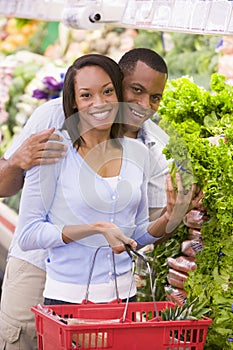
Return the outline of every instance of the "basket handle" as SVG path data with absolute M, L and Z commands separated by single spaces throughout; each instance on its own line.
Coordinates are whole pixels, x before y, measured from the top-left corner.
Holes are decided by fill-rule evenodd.
M 96 251 L 95 252 L 91 267 L 88 279 L 86 293 L 85 295 L 84 304 L 86 304 L 88 303 L 89 289 L 93 272 L 95 263 L 96 257 L 98 253 L 101 248 L 109 248 L 109 246 L 105 245 L 98 247 Z M 116 271 L 115 260 L 115 256 L 113 250 L 112 252 L 112 256 L 114 271 L 114 277 L 116 293 L 117 302 L 120 303 L 119 293 L 117 285 Z
M 151 293 L 154 305 L 154 309 L 156 314 L 156 318 L 157 318 L 159 322 L 159 312 L 156 304 L 155 297 L 153 291 L 153 287 L 151 270 L 150 265 L 146 258 L 141 254 L 137 251 L 132 248 L 129 244 L 124 244 L 126 249 L 126 251 L 130 257 L 132 261 L 133 265 L 131 281 L 131 283 L 127 300 L 123 315 L 122 322 L 124 322 L 126 318 L 127 308 L 128 310 L 128 305 L 130 294 L 130 292 L 134 276 L 135 264 L 135 259 L 133 255 L 135 255 L 140 259 L 146 264 L 150 280 L 150 285 Z
M 126 251 L 131 259 L 132 261 L 133 269 L 132 267 L 131 281 L 128 296 L 126 301 L 124 310 L 122 318 L 122 322 L 125 322 L 126 318 L 126 315 L 128 307 L 130 295 L 131 290 L 134 277 L 135 265 L 135 259 L 133 255 L 135 255 L 139 258 L 146 264 L 148 272 L 150 279 L 150 287 L 155 310 L 156 316 L 159 322 L 159 314 L 154 295 L 153 290 L 153 286 L 151 272 L 150 264 L 149 263 L 142 254 L 139 253 L 135 250 L 128 244 L 124 244 L 125 246 Z M 96 251 L 95 252 L 90 271 L 88 279 L 86 292 L 85 297 L 83 303 L 86 304 L 88 303 L 89 289 L 93 272 L 95 263 L 96 257 L 98 253 L 101 248 L 109 248 L 109 246 L 105 245 L 98 247 Z M 117 302 L 120 303 L 119 293 L 118 291 L 116 273 L 115 256 L 113 250 L 112 253 L 112 257 L 114 269 L 114 274 L 115 286 L 116 290 Z

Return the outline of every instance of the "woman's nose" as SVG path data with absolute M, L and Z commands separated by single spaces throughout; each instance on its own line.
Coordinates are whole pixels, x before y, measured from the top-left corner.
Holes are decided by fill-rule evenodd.
M 105 100 L 103 95 L 100 95 L 98 94 L 94 96 L 94 100 L 93 102 L 95 106 L 101 105 L 105 103 Z

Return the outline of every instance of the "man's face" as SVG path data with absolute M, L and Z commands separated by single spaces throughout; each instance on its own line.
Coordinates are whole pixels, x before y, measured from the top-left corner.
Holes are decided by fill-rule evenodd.
M 125 104 L 124 115 L 126 119 L 125 122 L 128 126 L 130 130 L 135 131 L 139 130 L 143 122 L 149 118 L 151 118 L 158 109 L 159 105 L 165 86 L 167 77 L 165 73 L 161 73 L 151 68 L 144 63 L 140 61 L 138 61 L 134 71 L 124 77 L 123 82 L 123 96 L 124 102 L 128 102 Z

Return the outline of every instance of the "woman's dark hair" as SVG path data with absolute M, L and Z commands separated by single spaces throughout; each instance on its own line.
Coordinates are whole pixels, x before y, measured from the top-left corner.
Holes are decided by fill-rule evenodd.
M 75 121 L 76 129 L 79 121 L 79 117 L 78 110 L 76 106 L 75 97 L 75 79 L 77 71 L 84 67 L 89 66 L 97 66 L 103 69 L 110 77 L 116 92 L 117 97 L 119 102 L 122 102 L 122 80 L 123 76 L 121 71 L 118 65 L 114 60 L 109 57 L 103 55 L 97 54 L 87 54 L 76 59 L 73 63 L 68 69 L 65 76 L 63 88 L 63 108 L 65 116 L 65 119 L 75 115 Z M 110 136 L 112 139 L 122 137 L 124 132 L 121 119 L 121 109 L 119 106 L 119 110 L 116 117 L 115 121 L 112 126 Z M 79 135 L 77 139 L 77 132 L 72 132 L 71 128 L 72 122 L 70 123 L 65 121 L 63 128 L 67 129 L 75 146 L 79 147 L 84 141 L 80 135 Z M 70 125 L 70 127 L 66 126 Z

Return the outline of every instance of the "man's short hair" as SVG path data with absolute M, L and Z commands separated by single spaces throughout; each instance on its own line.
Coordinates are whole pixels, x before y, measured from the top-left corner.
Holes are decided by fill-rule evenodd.
M 129 74 L 133 72 L 135 68 L 138 61 L 140 61 L 144 63 L 151 68 L 157 71 L 165 74 L 168 75 L 168 71 L 167 66 L 164 60 L 159 54 L 152 50 L 147 48 L 134 48 L 123 55 L 118 63 L 122 71 L 124 76 Z

